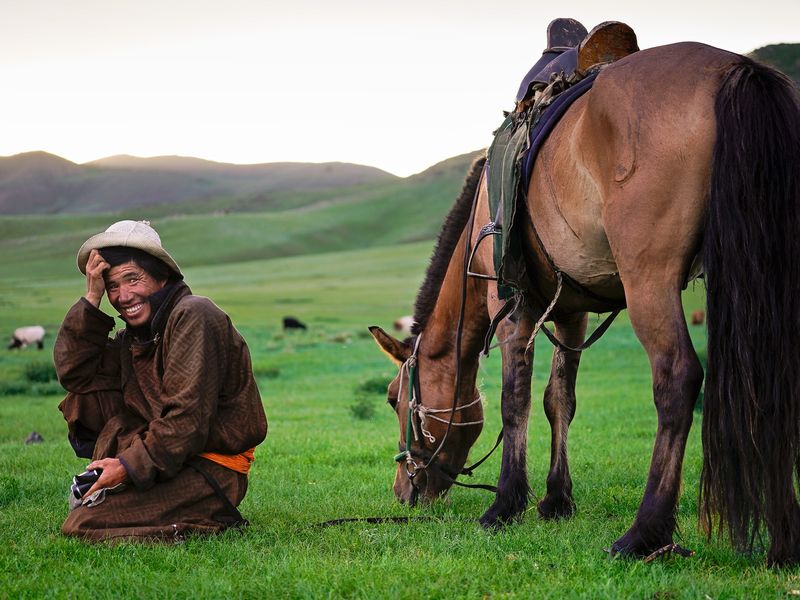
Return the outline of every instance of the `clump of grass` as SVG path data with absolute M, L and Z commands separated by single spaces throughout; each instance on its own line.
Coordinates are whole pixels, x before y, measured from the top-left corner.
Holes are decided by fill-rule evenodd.
M 353 417 L 358 420 L 371 420 L 375 414 L 374 399 L 366 395 L 356 396 L 354 403 L 350 405 L 349 409 Z
M 0 382 L 0 396 L 32 395 L 37 396 L 60 394 L 65 392 L 58 381 L 55 369 L 50 361 L 35 361 L 29 363 L 24 367 L 21 378 L 8 379 Z
M 376 401 L 385 393 L 391 378 L 384 376 L 380 376 L 365 379 L 354 388 L 355 398 L 354 402 L 350 405 L 349 409 L 353 417 L 359 420 L 369 420 L 374 416 Z
M 29 393 L 30 386 L 24 382 L 16 381 L 12 381 L 8 382 L 4 381 L 0 383 L 0 396 L 6 396 L 23 395 Z
M 45 383 L 39 383 L 31 385 L 30 386 L 27 393 L 36 396 L 55 395 L 64 394 L 65 391 L 58 381 L 52 381 Z
M 356 386 L 355 390 L 357 393 L 374 394 L 382 394 L 386 393 L 387 388 L 392 379 L 391 377 L 385 376 L 377 376 L 365 380 Z
M 0 476 L 0 507 L 7 505 L 21 497 L 21 489 L 19 481 L 17 478 L 10 476 Z
M 277 379 L 280 375 L 280 369 L 273 367 L 254 367 L 253 372 L 255 377 L 258 378 Z
M 25 368 L 24 374 L 27 381 L 33 383 L 46 383 L 57 380 L 57 376 L 53 364 L 48 361 L 38 361 L 29 363 Z

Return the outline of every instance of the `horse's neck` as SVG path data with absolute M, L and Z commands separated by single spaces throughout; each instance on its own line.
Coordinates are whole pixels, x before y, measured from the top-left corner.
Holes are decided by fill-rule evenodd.
M 486 281 L 470 277 L 465 278 L 464 262 L 465 239 L 463 234 L 452 256 L 433 311 L 425 330 L 426 345 L 430 355 L 452 354 L 455 350 L 456 339 L 461 311 L 462 291 L 466 281 L 467 290 L 462 329 L 461 355 L 464 360 L 477 360 L 489 323 L 486 301 Z

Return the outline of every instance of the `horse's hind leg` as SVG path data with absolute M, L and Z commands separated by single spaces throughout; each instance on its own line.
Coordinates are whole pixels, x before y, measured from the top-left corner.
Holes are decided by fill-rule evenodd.
M 671 543 L 676 523 L 676 512 L 680 486 L 682 462 L 687 438 L 692 421 L 693 408 L 702 382 L 703 371 L 689 337 L 682 308 L 679 287 L 651 281 L 634 281 L 626 285 L 626 296 L 632 325 L 647 353 L 651 364 L 654 400 L 658 417 L 657 433 L 645 492 L 633 525 L 612 547 L 612 552 L 636 556 L 645 556 Z
M 501 471 L 495 501 L 479 520 L 484 527 L 496 527 L 508 522 L 521 515 L 526 510 L 530 491 L 526 467 L 527 447 L 527 427 L 530 408 L 530 395 L 533 360 L 525 361 L 526 344 L 534 327 L 528 312 L 521 309 L 516 325 L 507 318 L 498 325 L 497 338 L 502 341 L 503 375 L 501 406 L 503 426 L 503 450 Z
M 572 483 L 569 472 L 567 452 L 567 433 L 576 410 L 575 384 L 581 353 L 556 348 L 553 353 L 550 377 L 544 396 L 544 407 L 551 429 L 551 449 L 550 468 L 547 479 L 547 493 L 538 506 L 539 515 L 545 519 L 568 517 L 575 513 L 575 506 L 572 496 Z M 582 343 L 586 331 L 587 313 L 579 313 L 566 320 L 560 320 L 555 323 L 556 335 L 567 346 L 576 347 Z

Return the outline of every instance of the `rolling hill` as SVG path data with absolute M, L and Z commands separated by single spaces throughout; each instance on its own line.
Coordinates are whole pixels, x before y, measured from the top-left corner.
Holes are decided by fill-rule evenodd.
M 782 71 L 794 81 L 800 87 L 800 43 L 783 43 L 765 46 L 757 49 L 748 54 L 750 57 L 770 65 Z
M 3 284 L 12 285 L 32 280 L 45 281 L 48 277 L 75 276 L 75 252 L 87 238 L 122 218 L 150 220 L 183 268 L 216 264 L 229 264 L 254 260 L 384 246 L 434 239 L 439 230 L 444 216 L 458 194 L 476 152 L 449 159 L 409 178 L 336 189 L 280 192 L 275 203 L 253 206 L 247 211 L 235 201 L 222 200 L 136 208 L 112 213 L 52 214 L 0 216 L 0 271 L 4 272 L 0 286 L 0 306 L 3 298 Z
M 44 152 L 31 152 L 0 158 L 0 214 L 51 214 L 113 212 L 149 206 L 206 201 L 217 198 L 251 199 L 255 197 L 265 198 L 274 192 L 284 190 L 301 191 L 346 187 L 370 183 L 398 180 L 396 176 L 376 168 L 345 163 L 271 163 L 256 165 L 235 165 L 182 157 L 141 158 L 118 156 L 80 165 Z

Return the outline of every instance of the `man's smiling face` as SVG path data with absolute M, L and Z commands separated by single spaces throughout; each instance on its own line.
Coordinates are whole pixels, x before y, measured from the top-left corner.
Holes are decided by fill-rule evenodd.
M 137 327 L 147 324 L 151 317 L 151 307 L 148 301 L 149 296 L 163 288 L 167 281 L 157 281 L 134 262 L 130 262 L 108 269 L 104 275 L 106 289 L 109 301 L 130 327 Z

